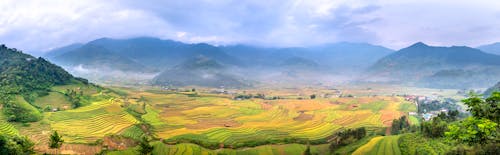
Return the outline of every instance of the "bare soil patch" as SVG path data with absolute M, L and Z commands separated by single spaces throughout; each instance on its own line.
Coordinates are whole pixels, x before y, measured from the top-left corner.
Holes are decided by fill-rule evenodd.
M 234 127 L 238 127 L 242 125 L 242 124 L 234 120 L 230 119 L 199 119 L 196 124 L 189 124 L 185 125 L 186 128 L 191 129 L 206 129 L 216 127 L 228 127 L 226 128 Z
M 305 114 L 304 112 L 300 112 L 300 115 L 294 118 L 293 119 L 293 120 L 298 121 L 308 121 L 313 119 L 314 115 L 310 114 Z

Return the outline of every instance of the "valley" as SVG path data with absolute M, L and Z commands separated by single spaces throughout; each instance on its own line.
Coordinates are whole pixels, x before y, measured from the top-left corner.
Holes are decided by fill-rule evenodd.
M 103 1 L 99 0 L 0 0 L 0 155 L 293 155 L 500 155 L 500 28 L 500 0 L 459 1 L 453 0 L 405 0 L 401 1 L 379 0 L 180 0 L 150 0 L 146 1 L 120 0 Z
M 19 123 L 3 121 L 1 133 L 27 135 L 34 141 L 36 152 L 55 152 L 47 147 L 48 137 L 51 131 L 57 131 L 64 137 L 65 143 L 60 149 L 61 153 L 92 154 L 107 150 L 108 154 L 134 154 L 135 146 L 142 136 L 149 136 L 153 138 L 156 154 L 260 154 L 268 152 L 274 154 L 301 154 L 309 143 L 312 151 L 321 154 L 330 151 L 328 144 L 335 132 L 362 127 L 366 128 L 368 135 L 386 135 L 391 124 L 392 120 L 416 111 L 416 105 L 401 96 L 405 92 L 430 96 L 460 97 L 455 90 L 426 89 L 373 84 L 341 85 L 335 88 L 308 87 L 288 88 L 230 89 L 225 90 L 199 87 L 194 90 L 190 87 L 183 87 L 171 90 L 160 87 L 103 87 L 78 83 L 52 87 L 48 95 L 35 99 L 37 105 L 43 105 L 42 109 L 50 108 L 44 112 L 42 120 L 32 123 Z M 83 106 L 73 109 L 65 94 L 72 91 L 81 92 Z M 359 152 L 356 148 L 345 148 L 340 151 Z M 361 150 L 370 144 L 370 142 L 358 144 Z M 411 119 L 411 124 L 418 124 L 420 119 Z
M 360 76 L 360 69 L 354 74 L 347 74 L 338 70 L 329 70 L 323 65 L 302 57 L 286 56 L 282 63 L 274 64 L 262 63 L 260 67 L 239 66 L 232 61 L 217 61 L 217 56 L 199 55 L 187 58 L 180 63 L 157 73 L 154 68 L 138 65 L 138 69 L 124 70 L 115 67 L 129 64 L 107 58 L 116 56 L 102 47 L 79 45 L 63 48 L 68 49 L 83 47 L 75 52 L 86 56 L 88 50 L 98 53 L 98 57 L 75 56 L 70 59 L 88 58 L 92 65 L 113 70 L 102 77 L 91 74 L 106 73 L 101 71 L 79 75 L 91 77 L 92 81 L 74 76 L 62 68 L 40 57 L 36 58 L 4 45 L 0 48 L 3 58 L 0 62 L 2 101 L 0 120 L 0 135 L 27 138 L 34 153 L 69 154 L 137 154 L 146 147 L 151 147 L 151 154 L 300 154 L 306 152 L 317 154 L 416 154 L 423 151 L 433 154 L 440 154 L 454 150 L 453 144 L 443 140 L 445 121 L 455 121 L 469 116 L 467 105 L 468 92 L 486 93 L 494 97 L 497 86 L 486 89 L 477 84 L 457 88 L 427 83 L 436 87 L 422 87 L 421 85 L 395 81 L 371 81 Z M 382 66 L 389 61 L 401 61 L 390 57 L 406 57 L 390 55 L 375 63 L 374 68 L 390 68 Z M 49 147 L 56 132 L 65 140 L 58 149 Z M 415 74 L 391 68 L 390 76 L 401 74 L 411 77 Z M 409 46 L 430 49 L 434 48 L 421 43 Z M 362 75 L 374 74 L 378 69 L 374 69 Z M 470 81 L 455 81 L 454 85 L 467 83 Z M 196 44 L 197 48 L 210 46 Z M 153 76 L 133 77 L 140 74 Z M 261 66 L 268 70 L 258 70 Z M 279 72 L 269 76 L 269 72 Z M 65 66 L 72 73 L 71 67 Z M 409 148 L 422 147 L 415 150 Z M 408 78 L 409 82 L 416 79 Z

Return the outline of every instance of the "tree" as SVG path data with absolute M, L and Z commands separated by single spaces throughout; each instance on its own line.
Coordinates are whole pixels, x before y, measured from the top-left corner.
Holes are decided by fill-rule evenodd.
M 154 147 L 150 145 L 149 141 L 145 135 L 141 140 L 139 144 L 139 150 L 138 150 L 141 155 L 147 155 L 151 153 L 153 151 Z
M 59 135 L 57 131 L 55 131 L 50 135 L 49 148 L 54 149 L 56 149 L 56 155 L 57 153 L 57 149 L 59 149 L 62 145 L 64 141 L 62 138 L 62 135 Z
M 303 154 L 304 155 L 312 155 L 310 149 L 310 145 L 307 145 L 307 147 Z
M 485 99 L 483 99 L 479 96 L 476 94 L 471 93 L 469 98 L 462 100 L 463 103 L 468 106 L 468 111 L 471 112 L 472 116 L 478 118 L 484 118 L 488 119 L 497 123 L 497 124 L 500 123 L 500 92 L 493 92 L 491 96 Z
M 457 141 L 463 143 L 470 144 L 468 145 L 479 144 L 483 145 L 486 144 L 492 144 L 497 142 L 500 129 L 499 130 L 500 110 L 500 92 L 494 92 L 491 96 L 485 99 L 481 98 L 477 95 L 471 93 L 470 97 L 463 100 L 464 104 L 465 104 L 470 108 L 466 109 L 471 112 L 472 116 L 458 123 L 448 126 L 449 131 L 445 133 L 446 137 Z
M 398 119 L 394 119 L 391 126 L 391 134 L 394 135 L 399 134 L 406 131 L 410 130 L 410 125 L 409 125 L 407 117 L 403 115 L 403 116 Z
M 440 117 L 435 117 L 431 120 L 433 121 L 425 122 L 424 121 L 421 125 L 421 132 L 422 132 L 424 136 L 433 138 L 442 137 L 443 137 L 445 132 L 447 128 L 447 122 L 443 121 Z
M 454 139 L 462 143 L 465 143 L 470 145 L 475 144 L 486 144 L 495 141 L 496 137 L 498 136 L 496 130 L 498 124 L 487 119 L 481 118 L 470 117 L 459 123 L 450 125 L 449 127 L 449 131 L 444 134 L 450 139 Z
M 11 135 L 0 134 L 0 154 L 4 155 L 8 155 L 27 154 L 34 154 L 34 143 L 24 136 L 24 137 L 17 136 Z
M 313 93 L 311 96 L 310 94 L 310 99 L 315 99 L 316 97 L 315 93 L 314 95 Z

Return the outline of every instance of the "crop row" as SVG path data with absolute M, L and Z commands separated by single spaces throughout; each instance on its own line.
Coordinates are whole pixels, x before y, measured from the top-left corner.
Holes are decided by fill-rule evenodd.
M 3 121 L 0 120 L 0 134 L 18 135 L 19 133 L 18 131 L 14 126 L 7 122 Z

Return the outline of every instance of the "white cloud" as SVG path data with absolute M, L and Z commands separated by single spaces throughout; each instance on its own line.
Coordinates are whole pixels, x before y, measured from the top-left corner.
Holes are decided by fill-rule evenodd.
M 110 1 L 88 0 L 84 1 L 70 0 L 51 0 L 43 1 L 31 0 L 25 1 L 1 0 L 0 8 L 0 41 L 10 46 L 29 51 L 41 51 L 76 42 L 87 42 L 101 37 L 124 38 L 138 36 L 150 36 L 189 42 L 207 42 L 217 44 L 246 43 L 273 46 L 299 46 L 342 41 L 365 42 L 379 44 L 397 49 L 419 41 L 437 45 L 474 45 L 500 41 L 500 1 L 490 0 L 471 1 L 467 0 L 405 0 L 401 1 L 385 0 L 282 0 L 276 1 L 260 0 L 238 1 L 224 0 L 218 1 L 172 0 L 152 1 L 114 0 Z

